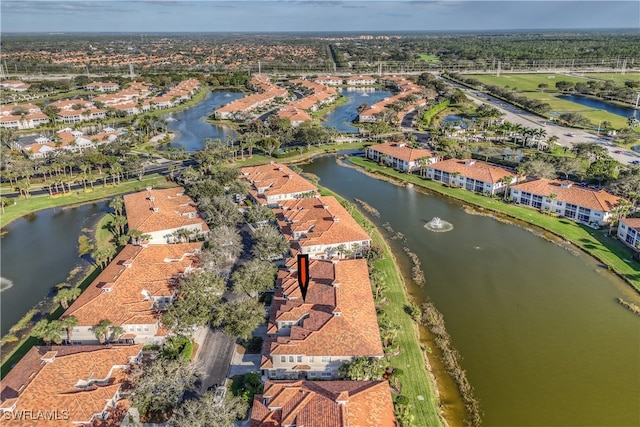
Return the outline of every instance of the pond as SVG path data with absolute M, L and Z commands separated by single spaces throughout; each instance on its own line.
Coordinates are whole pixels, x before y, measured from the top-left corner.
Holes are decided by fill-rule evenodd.
M 410 271 L 410 265 L 402 250 L 403 245 L 419 256 L 427 280 L 424 288 L 412 287 L 410 293 L 419 300 L 431 299 L 443 314 L 452 342 L 462 355 L 462 364 L 484 412 L 484 426 L 623 426 L 640 425 L 638 406 L 640 398 L 640 323 L 637 317 L 616 303 L 618 296 L 639 303 L 638 294 L 587 256 L 573 252 L 543 239 L 521 227 L 501 222 L 491 217 L 470 214 L 457 202 L 372 178 L 353 169 L 339 166 L 333 156 L 325 156 L 303 166 L 303 170 L 320 176 L 320 183 L 350 200 L 358 197 L 379 211 L 381 217 L 372 219 L 379 226 L 386 222 L 407 241 L 389 239 L 402 268 Z M 425 227 L 436 216 L 454 227 L 448 232 L 434 233 Z
M 39 211 L 14 221 L 1 230 L 6 233 L 2 238 L 1 272 L 4 284 L 0 295 L 1 327 L 0 333 L 4 335 L 30 309 L 47 297 L 54 286 L 65 281 L 69 273 L 77 266 L 88 267 L 89 263 L 78 257 L 78 238 L 84 228 L 92 228 L 108 209 L 108 202 L 98 202 L 70 208 L 55 208 Z
M 207 138 L 212 140 L 219 139 L 225 141 L 228 136 L 235 140 L 237 136 L 236 132 L 230 127 L 210 124 L 205 121 L 213 112 L 213 110 L 231 102 L 244 96 L 241 92 L 219 91 L 208 93 L 203 101 L 196 105 L 176 113 L 173 113 L 165 117 L 168 123 L 168 130 L 174 132 L 176 136 L 166 147 L 179 148 L 184 147 L 184 151 L 191 152 L 203 149 Z
M 589 107 L 606 111 L 613 114 L 628 118 L 637 114 L 637 112 L 634 108 L 621 106 L 611 103 L 590 97 L 578 95 L 559 95 L 558 98 L 572 102 Z
M 380 90 L 373 88 L 347 88 L 341 91 L 342 95 L 348 98 L 349 101 L 327 114 L 321 124 L 326 127 L 335 127 L 339 132 L 348 133 L 358 133 L 358 128 L 351 125 L 352 121 L 358 116 L 358 107 L 363 104 L 370 106 L 384 99 L 392 96 L 391 92 Z

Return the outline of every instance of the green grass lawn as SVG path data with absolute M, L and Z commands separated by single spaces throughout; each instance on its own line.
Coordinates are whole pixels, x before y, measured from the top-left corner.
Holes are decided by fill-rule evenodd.
M 636 73 L 632 72 L 630 73 L 628 72 L 624 74 L 618 73 L 587 73 L 583 74 L 585 77 L 590 78 L 604 80 L 612 80 L 617 84 L 621 84 L 627 81 L 633 81 L 640 82 L 640 73 Z
M 464 74 L 468 78 L 473 78 L 479 81 L 485 85 L 493 85 L 501 87 L 509 86 L 511 88 L 517 88 L 517 92 L 528 91 L 539 91 L 538 85 L 542 83 L 547 84 L 551 90 L 555 90 L 555 83 L 558 81 L 585 82 L 590 79 L 551 73 L 534 73 L 528 74 L 524 73 L 510 74 L 506 73 L 499 76 L 487 74 Z
M 384 309 L 391 321 L 399 326 L 398 343 L 401 350 L 400 354 L 391 358 L 390 362 L 393 366 L 404 370 L 404 375 L 400 377 L 402 384 L 402 394 L 408 397 L 413 407 L 412 412 L 415 417 L 415 426 L 441 426 L 442 422 L 439 415 L 439 404 L 435 387 L 426 369 L 424 353 L 421 349 L 417 325 L 405 311 L 404 307 L 410 303 L 403 279 L 389 247 L 379 231 L 375 227 L 372 236 L 372 242 L 381 246 L 384 251 L 384 259 L 375 262 L 375 268 L 385 272 L 389 289 L 385 294 L 389 303 Z M 359 211 L 354 209 L 353 216 L 360 224 L 371 222 Z M 340 200 L 345 199 L 327 189 L 321 187 L 321 194 L 334 196 Z M 425 400 L 419 400 L 417 396 L 422 396 Z
M 419 59 L 425 62 L 430 63 L 439 63 L 440 61 L 438 57 L 432 54 L 420 53 L 419 55 Z
M 596 230 L 568 219 L 551 216 L 530 208 L 512 204 L 503 201 L 467 191 L 463 189 L 447 187 L 438 182 L 423 179 L 416 175 L 404 174 L 362 158 L 352 157 L 350 162 L 367 169 L 399 180 L 411 182 L 417 185 L 477 207 L 501 214 L 507 217 L 533 225 L 561 237 L 570 242 L 606 265 L 640 292 L 640 263 L 633 260 L 633 251 L 624 245 L 616 239 L 609 237 L 606 229 Z
M 83 203 L 102 199 L 125 193 L 143 190 L 146 186 L 163 187 L 168 187 L 176 185 L 167 181 L 166 177 L 154 173 L 153 175 L 145 176 L 142 181 L 134 180 L 123 183 L 117 186 L 108 185 L 105 189 L 101 186 L 96 186 L 93 191 L 84 192 L 81 190 L 76 190 L 66 194 L 53 197 L 47 195 L 33 196 L 26 199 L 22 198 L 18 198 L 10 199 L 16 201 L 16 205 L 10 205 L 5 207 L 5 213 L 0 216 L 0 227 L 4 227 L 11 222 L 23 216 L 37 211 L 54 207 Z

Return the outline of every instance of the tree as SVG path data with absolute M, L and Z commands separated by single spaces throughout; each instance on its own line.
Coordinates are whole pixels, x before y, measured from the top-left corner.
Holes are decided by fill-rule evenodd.
M 589 161 L 590 162 L 604 158 L 608 157 L 608 152 L 606 148 L 596 143 L 591 142 L 589 143 L 578 143 L 573 146 L 572 150 L 578 158 L 581 158 Z
M 75 300 L 82 293 L 79 287 L 75 287 L 68 289 L 63 289 L 59 290 L 55 296 L 53 297 L 53 301 L 60 304 L 65 310 L 69 307 L 69 303 Z
M 356 357 L 351 361 L 343 363 L 339 369 L 339 375 L 346 380 L 364 381 L 375 380 L 381 380 L 385 370 L 389 363 L 384 359 L 372 357 Z
M 633 204 L 629 201 L 624 199 L 619 199 L 615 207 L 611 210 L 612 218 L 609 223 L 610 227 L 609 230 L 609 234 L 611 235 L 615 224 L 619 223 L 619 221 L 630 213 L 632 208 L 633 208 Z
M 273 137 L 265 137 L 257 142 L 257 146 L 269 155 L 270 159 L 272 157 L 272 153 L 280 147 L 280 141 Z
M 565 179 L 568 179 L 569 174 L 580 174 L 584 173 L 585 169 L 584 163 L 580 159 L 571 157 L 562 157 L 556 164 L 556 169 L 559 173 L 563 174 Z
M 594 161 L 587 169 L 586 173 L 588 177 L 598 180 L 598 182 L 601 186 L 603 181 L 615 179 L 617 177 L 619 169 L 619 163 L 611 158 L 607 158 Z
M 224 333 L 232 337 L 246 340 L 250 338 L 253 332 L 261 323 L 265 321 L 265 309 L 263 305 L 254 299 L 241 298 L 236 300 L 218 304 L 214 309 L 213 318 L 213 324 L 222 329 Z
M 111 221 L 111 225 L 113 228 L 114 233 L 116 236 L 120 236 L 124 234 L 124 230 L 127 224 L 127 219 L 125 216 L 121 215 L 115 215 Z
M 67 343 L 71 344 L 72 340 L 72 336 L 74 327 L 78 325 L 78 319 L 74 316 L 67 316 L 61 319 L 61 326 L 65 328 L 67 333 Z
M 500 179 L 499 182 L 500 182 L 504 185 L 505 189 L 503 195 L 503 199 L 506 200 L 509 198 L 510 189 L 510 185 L 514 178 L 511 174 Z
M 188 275 L 185 279 L 181 281 L 180 286 L 176 300 L 169 307 L 167 311 L 162 317 L 162 323 L 170 329 L 173 333 L 185 336 L 191 336 L 194 327 L 200 327 L 210 323 L 212 316 L 211 311 L 214 306 L 220 302 L 220 299 L 225 289 L 224 279 L 208 271 L 200 271 Z
M 201 197 L 198 201 L 198 207 L 205 216 L 206 222 L 210 225 L 225 225 L 234 227 L 242 221 L 242 215 L 238 210 L 237 205 L 226 196 L 215 197 Z
M 123 197 L 119 196 L 115 196 L 109 203 L 109 207 L 113 210 L 116 215 L 122 215 L 124 206 L 124 202 Z
M 260 204 L 254 204 L 246 211 L 245 216 L 247 222 L 255 226 L 256 226 L 262 223 L 273 221 L 275 220 L 275 215 L 271 209 L 267 207 Z
M 193 389 L 196 377 L 195 366 L 185 361 L 181 358 L 173 359 L 158 358 L 152 362 L 140 379 L 132 395 L 133 406 L 137 408 L 141 414 L 146 415 L 151 413 L 160 414 L 166 414 L 179 405 L 182 401 L 185 392 Z
M 223 398 L 216 397 L 215 391 L 207 391 L 199 398 L 184 401 L 176 410 L 170 422 L 170 426 L 175 427 L 206 427 L 210 426 L 223 427 L 234 427 L 236 421 L 245 418 L 248 410 L 249 406 L 241 397 L 228 394 Z
M 51 320 L 43 319 L 37 323 L 31 331 L 31 335 L 37 338 L 42 339 L 48 346 L 52 343 L 58 344 L 62 344 L 61 331 L 64 325 L 58 320 Z
M 635 143 L 638 139 L 640 135 L 631 128 L 623 128 L 618 131 L 616 135 L 616 140 L 619 144 L 628 145 Z
M 253 298 L 257 297 L 260 293 L 268 291 L 274 287 L 276 268 L 274 264 L 268 261 L 253 259 L 244 264 L 230 276 L 234 285 L 233 289 L 235 293 L 239 294 L 243 293 Z
M 206 244 L 206 248 L 201 253 L 200 262 L 204 269 L 217 274 L 230 268 L 243 250 L 243 244 L 240 234 L 236 228 L 225 225 L 211 228 Z
M 289 250 L 289 244 L 280 231 L 270 224 L 254 231 L 253 236 L 255 243 L 252 252 L 258 258 L 265 260 L 277 259 L 281 257 Z
M 548 195 L 547 198 L 549 201 L 549 205 L 548 210 L 550 213 L 553 208 L 553 204 L 556 199 L 557 199 L 558 195 L 554 193 L 552 193 Z
M 118 342 L 121 336 L 125 333 L 125 329 L 121 326 L 112 326 L 110 329 L 111 336 L 109 340 L 111 342 Z
M 555 178 L 556 173 L 554 165 L 542 159 L 529 159 L 521 164 L 523 170 L 526 175 L 538 178 Z
M 101 344 L 105 343 L 107 339 L 109 333 L 109 329 L 112 323 L 109 319 L 103 319 L 96 325 L 92 329 L 93 333 Z

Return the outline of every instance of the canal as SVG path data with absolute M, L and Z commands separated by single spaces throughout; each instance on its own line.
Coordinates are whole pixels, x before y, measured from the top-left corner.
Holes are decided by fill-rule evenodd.
M 11 327 L 31 309 L 49 295 L 54 286 L 65 281 L 69 273 L 77 266 L 85 267 L 91 265 L 78 257 L 78 238 L 84 228 L 92 228 L 108 209 L 107 202 L 99 202 L 70 208 L 55 208 L 39 211 L 14 221 L 2 229 L 4 233 L 0 242 L 2 249 L 0 264 L 3 286 L 0 295 L 0 304 L 1 336 L 5 335 Z
M 325 116 L 322 122 L 323 126 L 330 127 L 335 127 L 339 132 L 350 133 L 358 133 L 358 128 L 351 125 L 352 121 L 358 116 L 358 107 L 363 104 L 370 106 L 384 99 L 392 96 L 391 92 L 380 90 L 373 88 L 354 88 L 341 89 L 341 94 L 348 98 L 348 102 L 338 107 Z
M 196 151 L 203 148 L 207 138 L 214 140 L 219 138 L 224 141 L 229 137 L 235 139 L 237 135 L 233 129 L 226 126 L 214 125 L 206 122 L 206 120 L 213 112 L 213 110 L 231 102 L 244 96 L 241 92 L 219 91 L 208 93 L 203 101 L 195 106 L 164 117 L 168 124 L 168 130 L 174 132 L 176 136 L 166 147 L 179 148 L 184 147 L 185 151 L 190 152 Z
M 325 156 L 303 166 L 303 170 L 320 176 L 320 183 L 350 200 L 357 197 L 377 209 L 381 217 L 372 219 L 378 226 L 388 222 L 395 231 L 403 233 L 407 242 L 388 240 L 395 252 L 404 258 L 402 246 L 406 246 L 419 256 L 426 278 L 426 286 L 410 290 L 417 299 L 429 297 L 443 314 L 454 345 L 463 357 L 462 366 L 466 371 L 484 412 L 484 425 L 491 426 L 624 426 L 640 425 L 640 323 L 634 315 L 617 304 L 614 299 L 621 297 L 638 302 L 638 297 L 628 286 L 606 271 L 589 257 L 571 252 L 539 237 L 521 227 L 500 222 L 490 217 L 467 214 L 459 203 L 372 178 L 353 169 L 339 166 L 334 157 Z M 424 227 L 425 223 L 437 216 L 453 224 L 453 231 L 435 234 Z

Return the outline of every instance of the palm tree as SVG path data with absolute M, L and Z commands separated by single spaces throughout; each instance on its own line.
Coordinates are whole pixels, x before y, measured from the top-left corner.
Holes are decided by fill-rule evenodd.
M 116 215 L 122 215 L 124 203 L 122 196 L 117 196 L 112 199 L 109 204 L 109 207 L 113 209 Z
M 100 343 L 102 344 L 106 342 L 109 331 L 110 326 L 113 325 L 111 321 L 107 319 L 103 319 L 96 325 L 92 329 L 94 334 Z
M 37 323 L 31 331 L 31 335 L 41 339 L 49 346 L 52 342 L 58 345 L 62 343 L 61 333 L 62 325 L 61 321 L 55 320 L 50 321 L 45 318 Z
M 71 344 L 72 340 L 72 335 L 74 327 L 78 325 L 78 319 L 74 316 L 68 316 L 61 319 L 61 325 L 66 329 L 67 335 L 67 343 Z
M 507 200 L 509 196 L 510 185 L 514 178 L 514 176 L 513 175 L 509 175 L 500 179 L 500 181 L 505 187 L 504 193 L 503 200 Z
M 117 215 L 112 219 L 111 224 L 114 228 L 114 229 L 117 233 L 117 236 L 124 234 L 124 230 L 126 225 L 127 225 L 127 219 L 125 216 L 121 215 Z
M 78 298 L 81 293 L 81 289 L 76 287 L 69 289 L 62 289 L 58 291 L 58 293 L 54 296 L 53 301 L 60 304 L 65 310 L 69 307 L 69 302 L 73 301 Z
M 548 210 L 550 213 L 553 207 L 553 201 L 557 199 L 558 195 L 554 193 L 552 193 L 548 195 L 547 198 L 549 201 L 549 205 Z
M 610 227 L 609 228 L 609 234 L 611 235 L 615 224 L 619 223 L 620 220 L 629 214 L 633 206 L 631 202 L 625 199 L 619 199 L 616 206 L 611 210 L 612 218 L 609 223 Z

